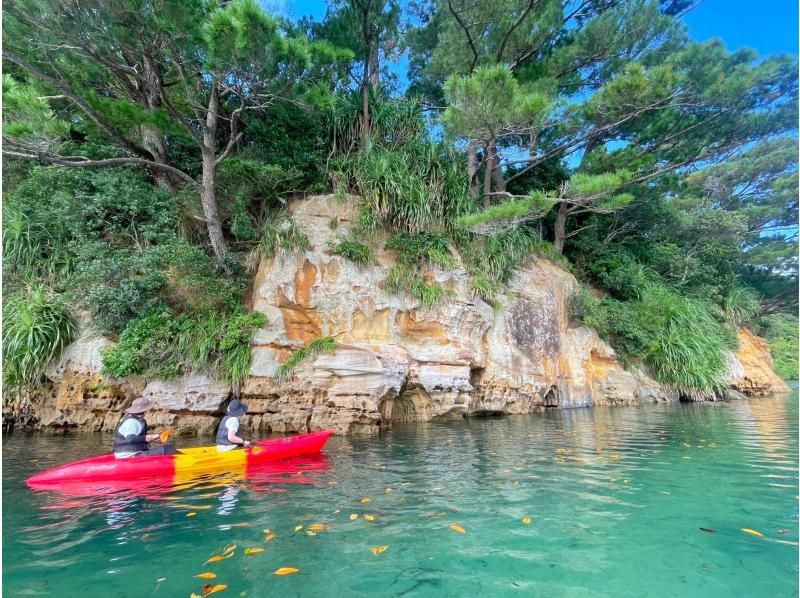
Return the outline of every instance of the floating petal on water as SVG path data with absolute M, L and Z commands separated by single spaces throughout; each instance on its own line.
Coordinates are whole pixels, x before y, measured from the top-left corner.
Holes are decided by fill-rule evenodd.
M 461 526 L 457 524 L 452 524 L 448 527 L 452 530 L 459 533 L 464 534 L 466 530 Z

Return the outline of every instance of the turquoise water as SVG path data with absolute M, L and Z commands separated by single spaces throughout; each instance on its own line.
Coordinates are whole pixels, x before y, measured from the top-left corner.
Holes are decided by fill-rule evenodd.
M 797 396 L 713 404 L 560 411 L 532 415 L 397 427 L 376 439 L 331 439 L 324 459 L 294 463 L 288 472 L 268 471 L 253 480 L 203 482 L 197 486 L 146 497 L 124 494 L 71 498 L 27 490 L 23 479 L 36 471 L 103 451 L 111 438 L 97 435 L 6 435 L 3 444 L 3 587 L 6 596 L 189 596 L 207 583 L 228 585 L 218 596 L 704 596 L 796 596 L 798 571 L 798 412 Z M 229 559 L 203 565 L 229 543 L 238 546 Z M 313 522 L 331 526 L 311 537 L 305 533 Z M 272 575 L 280 566 L 300 569 L 294 575 Z M 192 576 L 207 571 L 218 575 L 207 582 Z M 265 552 L 244 556 L 244 548 L 263 547 Z M 740 528 L 756 529 L 764 538 L 742 532 Z M 389 546 L 381 555 L 370 552 L 376 546 Z M 463 535 L 448 527 L 454 524 L 464 527 Z M 264 528 L 276 535 L 265 543 Z

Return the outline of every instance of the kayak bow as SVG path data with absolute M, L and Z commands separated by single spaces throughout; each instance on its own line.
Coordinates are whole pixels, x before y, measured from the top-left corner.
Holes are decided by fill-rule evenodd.
M 53 489 L 60 485 L 83 481 L 128 480 L 171 477 L 176 485 L 201 473 L 217 474 L 222 473 L 247 474 L 248 470 L 267 462 L 320 452 L 333 432 L 325 431 L 260 441 L 247 449 L 218 452 L 214 446 L 181 449 L 181 453 L 176 455 L 144 456 L 118 459 L 113 454 L 95 457 L 71 463 L 36 474 L 27 480 L 27 485 L 33 489 Z

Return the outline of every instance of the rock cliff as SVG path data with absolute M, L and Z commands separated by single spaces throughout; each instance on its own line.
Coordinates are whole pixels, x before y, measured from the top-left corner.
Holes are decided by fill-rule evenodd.
M 344 204 L 329 195 L 296 202 L 290 207 L 312 241 L 308 251 L 266 259 L 260 265 L 251 290 L 250 307 L 265 314 L 269 323 L 254 335 L 252 372 L 240 392 L 251 410 L 244 424 L 257 431 L 292 432 L 333 428 L 339 433 L 370 434 L 395 422 L 410 422 L 470 415 L 527 413 L 535 410 L 678 400 L 676 392 L 663 388 L 641 371 L 625 371 L 612 349 L 589 328 L 569 325 L 568 296 L 578 287 L 574 276 L 543 260 L 531 259 L 514 277 L 494 308 L 471 294 L 464 269 L 433 270 L 428 276 L 450 291 L 447 301 L 425 310 L 414 297 L 385 293 L 382 283 L 397 256 L 383 249 L 386 239 L 374 239 L 376 264 L 362 268 L 331 251 L 329 242 L 345 237 L 355 216 L 351 202 Z M 199 374 L 168 382 L 136 379 L 105 380 L 98 374 L 100 349 L 111 341 L 88 336 L 72 344 L 48 374 L 51 381 L 34 401 L 29 422 L 44 427 L 75 427 L 94 430 L 113 429 L 124 403 L 137 393 L 151 397 L 160 407 L 150 418 L 155 425 L 174 424 L 181 433 L 211 432 L 231 388 Z M 731 358 L 731 387 L 747 395 L 759 395 L 787 389 L 771 368 L 770 351 L 763 340 L 741 330 L 739 352 Z M 300 364 L 289 378 L 277 383 L 272 376 L 293 352 L 324 335 L 336 338 L 337 351 Z

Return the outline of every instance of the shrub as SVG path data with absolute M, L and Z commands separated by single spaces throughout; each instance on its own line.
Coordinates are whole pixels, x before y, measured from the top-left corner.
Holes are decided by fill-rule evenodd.
M 129 323 L 120 336 L 118 344 L 103 353 L 102 373 L 110 376 L 120 377 L 136 374 L 151 378 L 170 379 L 198 369 L 204 369 L 228 382 L 235 384 L 241 383 L 248 374 L 252 358 L 250 342 L 254 330 L 266 324 L 266 318 L 261 313 L 246 313 L 240 308 L 220 316 L 216 311 L 203 314 L 183 314 L 177 317 L 165 310 L 139 318 Z
M 60 299 L 47 293 L 44 288 L 38 287 L 31 290 L 27 296 L 16 296 L 7 301 L 3 311 L 2 347 L 3 351 L 3 382 L 9 387 L 25 387 L 36 386 L 41 380 L 46 366 L 53 360 L 59 357 L 64 348 L 74 339 L 76 327 L 65 306 Z
M 350 240 L 343 239 L 337 242 L 333 242 L 329 244 L 330 249 L 337 254 L 360 266 L 365 266 L 373 263 L 374 259 L 373 251 L 367 246 Z
M 302 361 L 316 357 L 316 355 L 333 353 L 337 347 L 337 343 L 333 337 L 322 337 L 313 341 L 303 348 L 292 353 L 287 362 L 278 368 L 273 377 L 277 381 L 282 381 L 288 378 L 294 370 Z
M 456 219 L 471 210 L 474 202 L 469 196 L 461 158 L 443 146 L 430 142 L 421 142 L 404 146 L 400 149 L 390 150 L 374 145 L 354 163 L 347 164 L 343 168 L 352 170 L 356 189 L 363 199 L 364 205 L 372 212 L 379 223 L 393 230 L 415 233 L 435 229 L 451 232 L 457 228 Z
M 309 238 L 288 212 L 280 210 L 269 214 L 259 226 L 259 239 L 256 245 L 250 252 L 247 258 L 248 267 L 252 272 L 257 268 L 260 261 L 277 255 L 283 255 L 298 251 L 304 251 L 309 249 L 311 245 Z
M 479 297 L 487 303 L 492 303 L 496 295 L 500 290 L 500 284 L 483 274 L 477 274 L 470 277 L 469 285 L 472 294 Z
M 723 387 L 727 376 L 727 368 L 724 352 L 735 347 L 734 332 L 715 319 L 713 307 L 704 302 L 683 297 L 661 285 L 652 284 L 643 291 L 640 299 L 623 301 L 607 296 L 598 302 L 585 289 L 572 296 L 570 306 L 571 316 L 596 329 L 601 337 L 609 341 L 624 361 L 628 362 L 641 359 L 649 365 L 657 381 L 683 392 L 710 396 Z
M 759 298 L 753 290 L 737 285 L 729 289 L 727 294 L 722 298 L 722 312 L 726 320 L 732 324 L 737 325 L 754 320 L 759 312 L 760 306 Z
M 416 234 L 412 234 L 401 232 L 394 235 L 386 245 L 386 249 L 399 251 L 399 263 L 410 266 L 419 266 L 427 264 L 434 264 L 446 268 L 455 266 L 455 260 L 450 250 L 448 240 L 441 234 L 429 232 Z
M 763 333 L 768 341 L 773 355 L 775 372 L 785 380 L 798 380 L 798 354 L 800 341 L 798 335 L 800 324 L 796 315 L 780 313 L 767 316 L 762 319 Z

